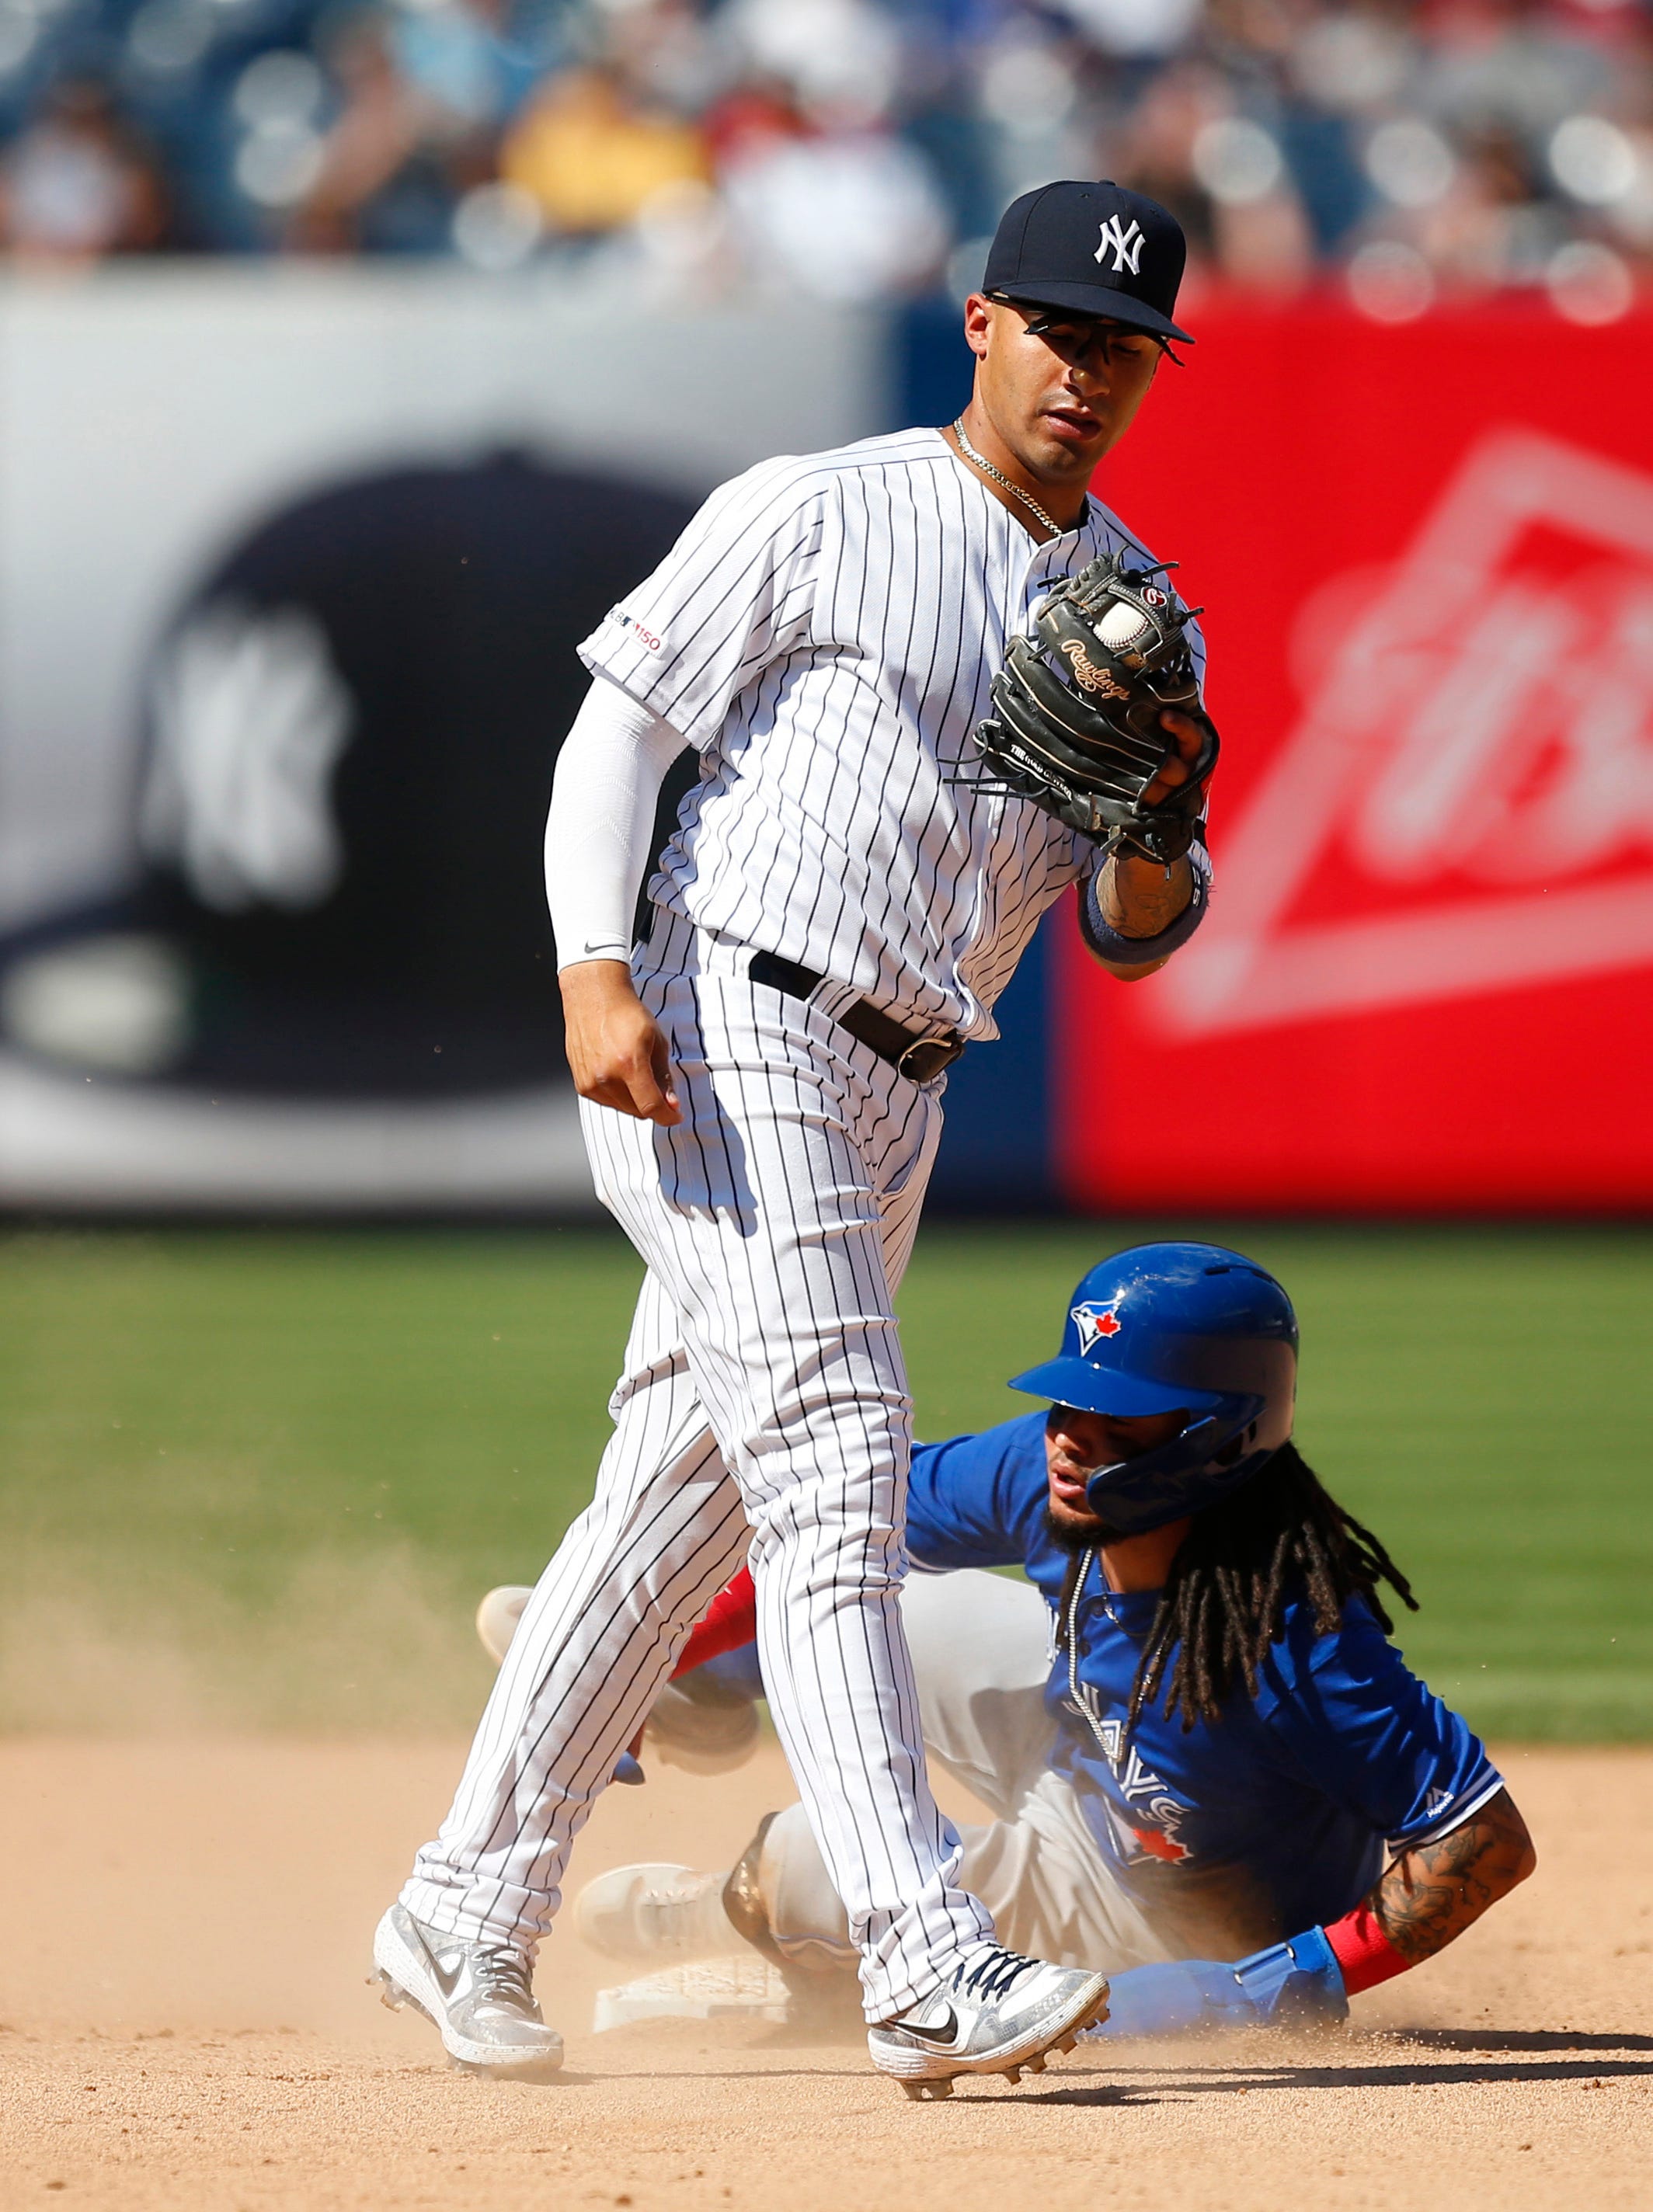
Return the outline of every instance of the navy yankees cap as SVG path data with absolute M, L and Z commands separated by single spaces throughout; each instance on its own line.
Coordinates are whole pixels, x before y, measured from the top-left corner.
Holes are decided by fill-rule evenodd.
M 1186 240 L 1176 218 L 1159 203 L 1112 182 L 1060 180 L 1036 189 L 1014 201 L 1001 220 L 988 252 L 981 289 L 1021 303 L 1059 307 L 1091 316 L 1107 317 L 1154 335 L 1194 342 L 1171 319 L 1186 258 Z

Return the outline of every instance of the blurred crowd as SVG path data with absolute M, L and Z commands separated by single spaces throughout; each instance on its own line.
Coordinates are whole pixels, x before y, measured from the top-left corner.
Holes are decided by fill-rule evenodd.
M 973 284 L 997 213 L 1020 190 L 1057 176 L 1113 175 L 1172 205 L 1191 236 L 1194 284 L 1276 295 L 1337 284 L 1374 315 L 1404 319 L 1437 298 L 1534 287 L 1584 321 L 1621 313 L 1653 264 L 1653 9 L 1622 0 L 0 0 L 0 230 L 14 259 L 63 264 L 153 252 L 453 256 L 495 273 L 556 256 L 605 262 L 653 292 L 881 300 Z

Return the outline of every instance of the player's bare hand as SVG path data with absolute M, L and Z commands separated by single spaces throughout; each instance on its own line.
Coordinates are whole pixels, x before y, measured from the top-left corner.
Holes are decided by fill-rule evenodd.
M 682 1121 L 681 1107 L 672 1080 L 665 1037 L 636 995 L 627 963 L 619 960 L 592 960 L 565 968 L 559 975 L 564 1010 L 566 1051 L 577 1092 L 583 1097 L 631 1116 L 671 1127 Z
M 1158 804 L 1173 792 L 1187 784 L 1200 757 L 1205 738 L 1200 726 L 1186 714 L 1167 708 L 1160 711 L 1160 725 L 1173 741 L 1176 750 L 1143 793 L 1141 804 L 1150 806 Z

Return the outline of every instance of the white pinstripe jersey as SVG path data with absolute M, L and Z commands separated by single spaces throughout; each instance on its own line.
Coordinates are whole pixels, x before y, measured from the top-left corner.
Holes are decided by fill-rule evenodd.
M 714 492 L 665 561 L 584 642 L 581 655 L 673 725 L 702 755 L 702 772 L 648 895 L 704 928 L 801 963 L 856 990 L 909 1025 L 945 1024 L 975 1040 L 998 1035 L 990 1012 L 1046 908 L 1093 864 L 1096 847 L 1026 800 L 987 793 L 969 732 L 989 707 L 988 688 L 1009 635 L 1027 627 L 1036 599 L 1099 553 L 1146 548 L 1093 498 L 1079 526 L 1042 546 L 933 429 L 909 429 L 816 455 L 770 459 Z M 1204 645 L 1189 635 L 1202 673 Z

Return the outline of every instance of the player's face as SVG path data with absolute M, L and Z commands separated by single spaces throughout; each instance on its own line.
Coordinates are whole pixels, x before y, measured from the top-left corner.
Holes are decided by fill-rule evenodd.
M 1035 476 L 1053 483 L 1083 482 L 1128 428 L 1152 384 L 1162 351 L 1155 339 L 1105 319 L 1069 316 L 1059 310 L 990 301 L 974 295 L 966 309 L 966 334 L 980 361 L 976 396 L 1001 439 Z
M 1186 1410 L 1142 1417 L 1115 1417 L 1057 1405 L 1048 1416 L 1046 1436 L 1049 1516 L 1059 1530 L 1081 1537 L 1100 1531 L 1104 1527 L 1090 1508 L 1085 1488 L 1088 1479 L 1100 1468 L 1140 1456 L 1172 1441 L 1188 1422 Z

